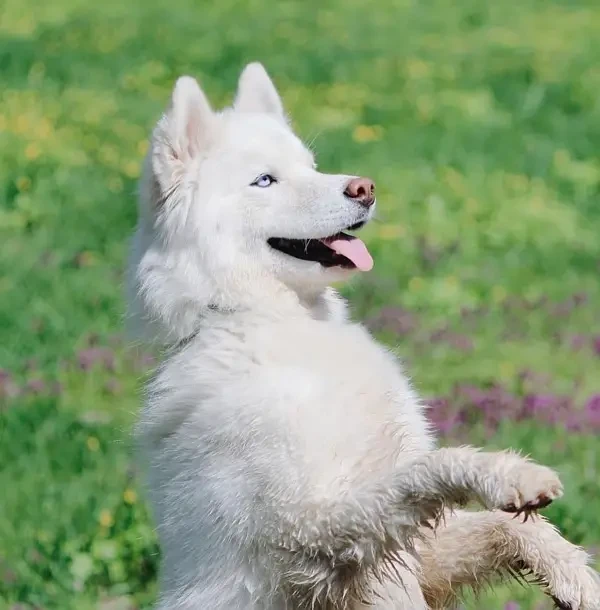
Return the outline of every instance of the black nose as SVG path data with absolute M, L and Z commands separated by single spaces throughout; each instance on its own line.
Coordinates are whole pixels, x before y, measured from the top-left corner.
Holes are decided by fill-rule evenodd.
M 371 179 L 364 177 L 360 177 L 358 178 L 353 178 L 347 185 L 344 194 L 348 197 L 356 201 L 366 208 L 371 207 L 375 202 L 375 187 L 374 183 Z

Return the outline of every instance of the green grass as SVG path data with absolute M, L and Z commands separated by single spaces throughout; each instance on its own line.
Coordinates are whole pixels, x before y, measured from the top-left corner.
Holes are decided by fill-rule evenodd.
M 595 0 L 460 0 L 303 1 L 227 0 L 201 4 L 190 0 L 118 2 L 6 0 L 0 9 L 0 369 L 0 543 L 0 610 L 22 603 L 27 608 L 71 610 L 148 606 L 153 599 L 157 552 L 152 527 L 132 470 L 130 434 L 145 368 L 122 343 L 122 268 L 129 235 L 135 221 L 135 187 L 148 132 L 164 106 L 175 78 L 184 72 L 197 76 L 216 104 L 228 102 L 245 61 L 262 60 L 278 83 L 299 133 L 314 143 L 321 169 L 371 175 L 378 184 L 380 219 L 364 232 L 377 264 L 373 273 L 345 288 L 357 316 L 377 325 L 382 338 L 395 345 L 424 396 L 455 396 L 460 383 L 484 389 L 498 383 L 517 400 L 529 393 L 571 396 L 573 413 L 600 390 L 600 302 L 600 103 L 600 7 Z M 571 540 L 590 546 L 600 544 L 600 454 L 591 424 L 580 433 L 532 421 L 520 421 L 508 406 L 492 424 L 469 407 L 467 421 L 451 430 L 449 439 L 522 449 L 563 472 L 567 496 L 547 512 Z M 468 608 L 499 608 L 511 598 L 533 609 L 540 597 L 531 592 L 499 589 Z M 413 320 L 408 329 L 396 327 L 403 316 Z M 382 323 L 381 307 L 391 308 Z

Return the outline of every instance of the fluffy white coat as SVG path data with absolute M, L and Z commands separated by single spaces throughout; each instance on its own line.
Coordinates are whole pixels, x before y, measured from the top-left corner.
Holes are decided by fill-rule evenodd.
M 139 221 L 131 255 L 129 290 L 131 317 L 143 334 L 168 346 L 166 356 L 150 384 L 137 432 L 148 470 L 149 490 L 163 553 L 159 610 L 360 610 L 420 610 L 452 606 L 462 585 L 473 586 L 503 574 L 529 571 L 543 582 L 560 607 L 585 610 L 600 609 L 600 586 L 584 552 L 568 543 L 544 519 L 524 522 L 501 510 L 531 512 L 563 494 L 556 473 L 512 453 L 485 453 L 468 447 L 438 449 L 424 409 L 393 355 L 346 315 L 344 302 L 327 286 L 348 276 L 349 270 L 294 258 L 269 246 L 269 238 L 321 239 L 369 219 L 372 212 L 343 194 L 350 177 L 317 172 L 312 155 L 291 131 L 275 88 L 260 64 L 250 64 L 243 72 L 233 107 L 215 113 L 195 80 L 185 76 L 176 83 L 170 106 L 154 131 L 141 188 Z M 444 514 L 444 509 L 477 499 L 489 512 Z M 264 188 L 257 186 L 257 176 L 271 175 L 275 181 Z

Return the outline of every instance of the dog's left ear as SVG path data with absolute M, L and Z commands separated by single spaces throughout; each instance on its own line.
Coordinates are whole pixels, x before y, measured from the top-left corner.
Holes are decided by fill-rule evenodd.
M 234 109 L 241 112 L 264 113 L 272 115 L 279 120 L 287 124 L 287 120 L 281 99 L 273 83 L 262 64 L 255 62 L 247 65 L 240 76 L 237 93 L 235 98 Z
M 151 149 L 152 170 L 163 192 L 168 191 L 183 174 L 185 167 L 209 145 L 211 138 L 215 116 L 205 95 L 194 77 L 182 76 L 177 81 L 172 93 L 170 105 L 154 130 Z

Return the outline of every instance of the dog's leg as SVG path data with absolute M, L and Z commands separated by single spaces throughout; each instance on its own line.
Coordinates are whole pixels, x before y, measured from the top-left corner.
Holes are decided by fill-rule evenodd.
M 295 532 L 292 546 L 311 546 L 329 538 L 335 533 L 344 541 L 352 540 L 355 535 L 364 542 L 380 547 L 386 536 L 401 526 L 414 526 L 440 515 L 444 506 L 462 505 L 472 500 L 478 500 L 488 509 L 498 508 L 517 515 L 524 514 L 526 520 L 530 513 L 542 508 L 562 495 L 562 486 L 555 472 L 511 452 L 485 453 L 471 447 L 438 449 L 403 460 L 389 478 L 362 486 L 332 501 L 306 506 L 295 506 L 293 512 L 280 512 L 280 518 L 291 520 L 283 528 L 280 522 L 277 527 L 280 532 Z
M 460 505 L 475 499 L 489 509 L 499 509 L 527 517 L 531 513 L 546 506 L 562 495 L 562 486 L 556 473 L 550 469 L 532 462 L 512 452 L 484 452 L 468 447 L 455 448 L 443 448 L 423 454 L 401 464 L 394 478 L 394 491 L 401 506 L 421 511 L 424 518 L 433 517 L 442 505 Z
M 419 560 L 416 556 L 403 551 L 399 555 L 405 567 L 401 574 L 401 579 L 389 578 L 375 582 L 373 586 L 373 596 L 369 603 L 360 604 L 353 610 L 430 610 L 425 598 L 419 573 L 421 569 Z
M 507 511 L 527 514 L 548 504 L 562 494 L 562 487 L 556 474 L 550 469 L 533 463 L 513 453 L 484 453 L 471 448 L 437 449 L 414 456 L 401 462 L 388 479 L 366 485 L 329 501 L 292 506 L 280 512 L 269 536 L 273 545 L 281 551 L 280 559 L 294 598 L 309 590 L 314 600 L 339 599 L 350 595 L 359 600 L 361 590 L 348 592 L 345 588 L 350 583 L 366 585 L 372 574 L 384 579 L 399 568 L 404 571 L 407 567 L 401 556 L 401 551 L 410 551 L 416 526 L 427 520 L 439 517 L 444 505 L 459 505 L 478 498 L 487 508 L 500 508 Z
M 462 587 L 477 588 L 504 575 L 528 572 L 544 586 L 546 592 L 554 598 L 557 608 L 577 610 L 600 610 L 600 579 L 594 570 L 588 566 L 589 557 L 583 550 L 566 541 L 552 525 L 541 518 L 524 522 L 501 512 L 459 512 L 447 516 L 435 533 L 425 532 L 426 540 L 420 544 L 418 550 L 422 560 L 422 569 L 417 573 L 427 602 L 433 610 L 451 607 Z

